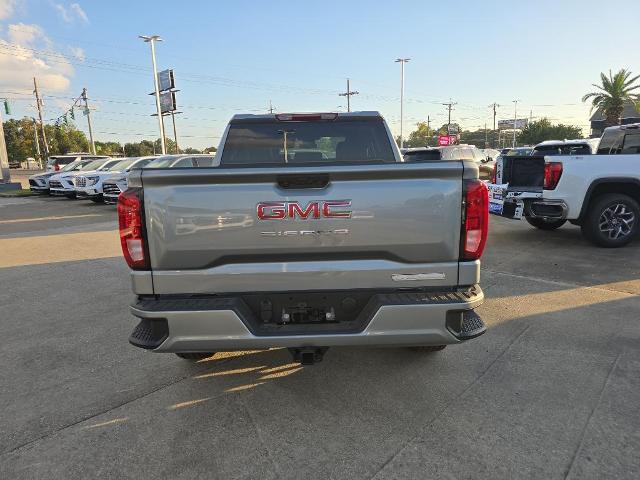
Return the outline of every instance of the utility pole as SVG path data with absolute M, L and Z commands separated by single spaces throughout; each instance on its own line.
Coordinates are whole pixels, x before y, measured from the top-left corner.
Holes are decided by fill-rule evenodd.
M 269 100 L 269 108 L 268 110 L 270 114 L 273 114 L 274 112 L 274 108 L 272 104 L 272 102 L 273 101 Z
M 35 118 L 32 118 L 33 122 L 34 130 L 34 137 L 36 149 L 36 158 L 39 163 L 41 167 L 43 166 L 41 157 L 41 153 L 38 134 L 38 128 L 37 122 Z
M 488 135 L 486 121 L 484 125 L 485 133 L 485 148 L 488 148 Z
M 347 99 L 347 108 L 349 113 L 351 111 L 350 106 L 350 98 L 352 95 L 356 95 L 360 93 L 357 91 L 351 91 L 350 88 L 350 80 L 351 79 L 347 78 L 347 91 L 343 93 L 337 94 L 340 96 L 345 96 Z
M 174 139 L 176 151 L 175 153 L 178 154 L 180 153 L 179 150 L 177 133 L 176 129 L 176 125 L 174 111 L 171 111 L 171 115 L 173 127 Z
M 38 112 L 40 123 L 41 128 L 41 132 L 43 140 L 44 151 L 43 166 L 48 160 L 49 155 L 49 151 L 43 119 L 42 108 L 42 102 L 39 95 L 36 78 L 33 78 L 34 84 L 34 92 L 36 99 L 36 104 Z
M 144 36 L 142 35 L 138 37 L 144 40 L 143 41 L 150 44 L 151 48 L 152 64 L 155 93 L 155 97 L 157 113 L 159 124 L 162 154 L 166 156 L 166 147 L 164 125 L 161 110 L 159 87 L 157 72 L 155 49 L 155 41 L 163 41 L 158 35 Z
M 396 58 L 395 63 L 401 63 L 401 83 L 400 106 L 400 148 L 403 148 L 404 143 L 403 130 L 403 114 L 404 92 L 404 83 L 405 85 L 404 76 L 404 71 L 405 65 L 411 58 Z
M 429 146 L 430 142 L 431 131 L 430 126 L 430 117 L 428 114 L 427 121 L 427 135 L 428 133 L 427 140 L 427 145 L 425 146 Z
M 90 110 L 88 104 L 87 93 L 87 89 L 83 88 L 82 94 L 81 96 L 84 102 L 85 107 L 84 112 L 87 117 L 89 134 L 90 138 L 91 148 L 91 153 L 96 156 L 96 149 L 94 140 L 93 135 L 91 120 L 90 114 Z
M 516 146 L 516 136 L 517 116 L 517 104 L 519 100 L 518 99 L 514 100 L 513 99 L 514 107 L 514 116 L 513 135 L 513 143 L 512 147 L 515 148 Z
M 497 135 L 497 141 L 496 138 L 496 133 L 495 135 L 496 129 L 496 122 L 497 108 L 501 106 L 495 102 L 492 104 L 488 106 L 493 108 L 493 122 L 494 142 L 495 142 L 494 147 L 499 146 L 499 132 Z
M 447 135 L 450 135 L 451 118 L 451 114 L 453 106 L 457 104 L 457 102 L 452 102 L 450 98 L 450 101 L 447 103 L 443 103 L 442 105 L 446 106 L 448 110 L 448 118 L 447 131 Z

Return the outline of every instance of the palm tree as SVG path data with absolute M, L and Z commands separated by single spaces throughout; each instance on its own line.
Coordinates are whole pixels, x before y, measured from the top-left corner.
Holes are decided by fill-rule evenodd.
M 605 73 L 601 73 L 601 85 L 592 84 L 600 91 L 590 92 L 582 97 L 583 103 L 592 98 L 592 109 L 600 109 L 605 119 L 607 126 L 618 125 L 623 111 L 625 103 L 630 101 L 636 104 L 639 100 L 639 96 L 634 91 L 640 87 L 636 82 L 640 77 L 640 75 L 631 78 L 631 72 L 621 68 L 614 76 L 610 70 L 608 77 Z

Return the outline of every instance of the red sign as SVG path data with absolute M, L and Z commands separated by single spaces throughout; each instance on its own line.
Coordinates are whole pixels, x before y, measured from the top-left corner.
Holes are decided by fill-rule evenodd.
M 457 140 L 458 140 L 457 135 L 444 135 L 440 134 L 438 138 L 438 142 L 439 146 L 445 146 L 452 145 L 456 144 Z

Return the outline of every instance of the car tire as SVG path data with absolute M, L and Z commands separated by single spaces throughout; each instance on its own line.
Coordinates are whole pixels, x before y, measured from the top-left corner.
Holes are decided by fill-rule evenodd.
M 627 195 L 614 193 L 602 195 L 592 200 L 581 228 L 584 236 L 593 243 L 599 246 L 607 248 L 617 248 L 626 245 L 638 234 L 640 219 L 640 207 L 637 201 Z
M 102 198 L 100 197 L 96 197 L 98 198 L 92 197 L 94 198 L 90 198 L 90 199 L 92 202 L 101 204 L 104 203 Z
M 180 353 L 175 353 L 175 355 L 183 359 L 195 361 L 201 360 L 210 357 L 216 353 L 214 352 L 200 352 L 196 353 L 182 352 L 178 352 Z
M 559 228 L 566 223 L 566 219 L 554 220 L 547 220 L 541 217 L 525 217 L 526 221 L 532 226 L 539 229 L 549 231 Z
M 447 345 L 431 345 L 429 346 L 416 346 L 410 347 L 408 348 L 412 351 L 423 353 L 429 353 L 433 352 L 440 351 L 446 348 Z

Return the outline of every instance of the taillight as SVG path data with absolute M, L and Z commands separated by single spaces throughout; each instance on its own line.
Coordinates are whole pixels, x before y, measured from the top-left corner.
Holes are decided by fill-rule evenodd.
M 491 182 L 492 184 L 496 184 L 497 182 L 497 160 L 493 165 L 491 177 Z
M 58 163 L 55 163 L 54 166 L 54 171 L 59 171 L 60 169 L 60 167 Z
M 551 190 L 555 189 L 559 181 L 563 171 L 563 167 L 561 162 L 549 162 L 545 163 L 544 172 L 544 190 Z
M 146 248 L 144 234 L 143 206 L 137 190 L 128 190 L 119 194 L 117 207 L 121 245 L 125 259 L 130 268 L 138 270 L 149 268 L 148 256 L 146 253 Z
M 464 223 L 462 231 L 461 248 L 461 258 L 464 260 L 476 260 L 480 258 L 485 247 L 488 233 L 489 201 L 487 185 L 478 179 L 465 181 Z

